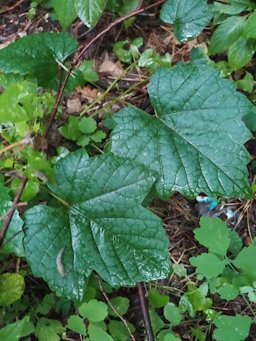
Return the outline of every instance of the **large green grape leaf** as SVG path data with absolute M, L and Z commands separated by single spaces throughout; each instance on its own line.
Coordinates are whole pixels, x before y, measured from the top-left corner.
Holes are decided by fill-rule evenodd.
M 96 25 L 106 5 L 106 0 L 75 0 L 75 6 L 78 17 L 80 18 L 87 27 L 92 28 Z
M 75 39 L 71 37 L 67 32 L 61 33 L 49 33 L 31 34 L 20 39 L 0 50 L 0 71 L 7 73 L 13 73 L 28 74 L 37 79 L 40 86 L 44 86 L 46 87 L 53 82 L 58 73 L 58 62 L 63 63 L 66 59 L 69 56 L 77 50 L 77 43 Z
M 117 124 L 112 133 L 112 151 L 119 156 L 131 158 L 158 172 L 159 176 L 156 187 L 159 197 L 168 198 L 172 192 L 177 191 L 188 196 L 194 196 L 201 192 L 211 195 L 238 196 L 244 197 L 250 193 L 247 177 L 248 173 L 246 166 L 250 158 L 243 144 L 252 137 L 249 131 L 241 120 L 242 116 L 256 110 L 243 94 L 237 92 L 233 81 L 221 79 L 218 72 L 211 67 L 180 63 L 171 70 L 159 68 L 153 76 L 149 86 L 149 94 L 153 105 L 156 111 L 156 117 L 150 115 L 135 107 L 129 107 L 112 116 Z
M 143 207 L 141 203 L 150 190 L 155 180 L 154 173 L 131 161 L 116 157 L 111 154 L 90 158 L 81 151 L 71 154 L 57 163 L 55 172 L 56 184 L 49 187 L 56 197 L 63 203 L 65 207 L 36 206 L 26 212 L 26 223 L 27 231 L 25 239 L 26 258 L 32 269 L 34 275 L 42 277 L 47 281 L 51 288 L 66 296 L 81 299 L 86 279 L 93 270 L 97 271 L 101 277 L 113 286 L 126 285 L 133 285 L 139 281 L 147 281 L 166 277 L 170 270 L 167 239 L 159 218 Z M 64 272 L 57 272 L 57 263 L 58 255 L 65 246 L 62 261 Z
M 17 210 L 15 210 L 7 231 L 3 244 L 0 250 L 0 253 L 6 253 L 4 254 L 15 253 L 17 256 L 24 257 L 23 239 L 24 235 L 22 228 L 23 226 L 23 220 L 21 219 Z M 0 183 L 0 231 L 6 218 L 6 214 L 8 213 L 12 206 L 12 202 L 10 201 L 10 197 L 8 193 L 8 189 Z
M 207 0 L 196 0 L 192 1 L 184 0 L 167 0 L 164 4 L 161 10 L 160 15 L 161 20 L 165 22 L 165 23 L 174 24 L 174 32 L 176 37 L 179 41 L 184 42 L 190 40 L 199 35 L 209 22 L 212 16 L 207 4 Z

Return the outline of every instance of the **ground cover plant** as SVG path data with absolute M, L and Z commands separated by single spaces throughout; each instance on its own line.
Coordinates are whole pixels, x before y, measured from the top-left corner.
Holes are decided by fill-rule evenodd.
M 240 341 L 255 340 L 256 304 L 255 187 L 255 157 L 254 132 L 256 128 L 254 57 L 256 34 L 255 4 L 251 0 L 213 1 L 161 0 L 157 1 L 95 0 L 65 0 L 27 1 L 5 3 L 1 9 L 0 25 L 4 28 L 0 43 L 0 323 L 0 339 L 5 341 L 22 340 L 56 341 L 61 340 L 157 340 L 161 341 L 194 340 Z

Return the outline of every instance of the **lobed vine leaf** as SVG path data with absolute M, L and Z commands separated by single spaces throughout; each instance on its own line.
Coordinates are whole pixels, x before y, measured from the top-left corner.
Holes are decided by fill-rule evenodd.
M 201 192 L 211 195 L 219 195 L 245 197 L 251 193 L 247 178 L 248 174 L 246 166 L 250 159 L 249 154 L 244 146 L 245 142 L 251 138 L 251 134 L 241 120 L 244 115 L 255 112 L 254 107 L 245 96 L 237 92 L 235 82 L 221 79 L 218 71 L 207 65 L 199 67 L 190 63 L 181 63 L 171 70 L 159 68 L 153 76 L 149 86 L 149 95 L 156 113 L 155 117 L 148 114 L 137 108 L 131 106 L 120 111 L 113 118 L 117 124 L 112 133 L 112 150 L 114 154 L 132 159 L 159 173 L 159 178 L 156 184 L 156 190 L 159 196 L 166 199 L 175 191 L 188 196 L 194 196 Z
M 75 39 L 71 37 L 68 33 L 64 32 L 60 33 L 49 33 L 31 34 L 20 39 L 0 50 L 0 71 L 7 73 L 19 73 L 23 75 L 27 74 L 37 79 L 40 86 L 51 87 L 58 73 L 58 62 L 63 63 L 66 59 L 69 56 L 75 52 L 77 48 L 77 43 Z
M 89 159 L 86 153 L 80 151 L 70 154 L 58 162 L 55 172 L 56 184 L 50 186 L 51 191 L 57 196 L 64 207 L 53 207 L 38 205 L 27 211 L 25 216 L 27 229 L 25 241 L 26 258 L 32 268 L 34 275 L 44 278 L 53 290 L 76 299 L 82 299 L 85 283 L 92 270 L 97 271 L 101 277 L 113 286 L 132 285 L 140 281 L 147 281 L 166 277 L 170 270 L 168 250 L 168 241 L 159 218 L 143 207 L 141 203 L 150 190 L 155 180 L 154 173 L 141 165 L 137 165 L 130 161 L 107 154 Z M 62 260 L 65 272 L 57 272 L 56 260 L 59 253 L 65 247 Z
M 167 0 L 164 4 L 161 10 L 160 15 L 161 20 L 165 22 L 165 23 L 174 24 L 174 32 L 177 39 L 182 42 L 185 42 L 192 39 L 201 33 L 202 30 L 204 29 L 211 19 L 212 15 L 208 7 L 206 0 L 194 0 L 196 1 L 178 0 L 175 1 L 171 0 Z

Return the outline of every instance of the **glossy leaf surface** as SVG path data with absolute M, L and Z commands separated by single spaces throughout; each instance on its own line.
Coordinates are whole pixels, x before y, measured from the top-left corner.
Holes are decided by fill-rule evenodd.
M 211 195 L 238 196 L 244 197 L 250 193 L 247 177 L 248 173 L 246 166 L 250 158 L 243 144 L 252 136 L 241 120 L 242 116 L 256 110 L 246 97 L 236 91 L 235 82 L 221 79 L 218 72 L 209 66 L 198 67 L 192 64 L 181 63 L 171 70 L 159 68 L 153 76 L 149 86 L 149 93 L 153 107 L 157 113 L 156 117 L 150 115 L 135 107 L 129 107 L 122 110 L 113 116 L 117 124 L 112 133 L 112 151 L 117 155 L 133 159 L 149 168 L 158 172 L 159 178 L 156 184 L 156 189 L 159 196 L 167 199 L 175 190 L 187 196 L 194 196 L 201 192 Z
M 87 27 L 92 28 L 96 25 L 104 9 L 106 4 L 106 0 L 76 0 L 75 2 L 75 6 L 78 17 L 80 18 Z
M 206 0 L 194 0 L 196 1 L 178 0 L 175 1 L 171 0 L 167 0 L 163 6 L 161 10 L 160 17 L 165 23 L 174 24 L 174 31 L 176 38 L 180 41 L 185 42 L 192 39 L 201 33 L 210 20 L 211 16 Z
M 69 155 L 57 163 L 55 176 L 57 183 L 49 188 L 65 207 L 36 206 L 26 212 L 26 219 L 28 231 L 25 239 L 26 257 L 32 268 L 34 274 L 44 278 L 53 289 L 65 295 L 81 299 L 86 280 L 92 270 L 97 271 L 101 277 L 113 286 L 126 285 L 133 285 L 140 281 L 146 281 L 166 277 L 170 270 L 168 250 L 168 242 L 160 219 L 142 206 L 141 203 L 148 193 L 155 180 L 154 174 L 141 165 L 137 165 L 130 161 L 116 157 L 111 154 L 88 159 L 87 155 L 80 151 Z M 63 266 L 58 273 L 56 261 L 60 252 L 64 249 L 62 262 Z
M 7 47 L 0 50 L 0 70 L 6 73 L 19 73 L 23 75 L 28 74 L 38 80 L 39 85 L 48 87 L 54 80 L 58 72 L 58 62 L 63 63 L 66 59 L 69 56 L 75 52 L 77 47 L 77 41 L 67 33 L 48 33 L 32 34 L 24 37 L 7 46 Z

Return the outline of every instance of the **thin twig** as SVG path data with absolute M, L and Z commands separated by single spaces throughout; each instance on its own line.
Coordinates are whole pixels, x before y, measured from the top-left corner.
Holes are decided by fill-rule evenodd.
M 130 337 L 132 341 L 137 341 L 132 333 L 130 328 L 127 322 L 120 314 L 114 306 L 113 306 L 104 290 L 102 283 L 100 278 L 98 276 L 99 286 L 101 291 L 105 299 L 109 305 L 113 310 L 119 318 L 124 324 L 126 328 L 129 333 Z
M 20 198 L 25 187 L 27 182 L 27 180 L 26 178 L 22 178 L 21 183 L 20 185 L 13 201 L 12 207 L 8 213 L 5 220 L 1 230 L 0 233 L 0 249 L 2 245 L 6 234 L 8 229 L 14 213 L 18 205 Z
M 68 72 L 67 72 L 62 84 L 60 85 L 56 98 L 55 104 L 47 124 L 47 126 L 43 137 L 46 138 L 50 129 L 52 123 L 54 119 L 61 101 L 63 94 L 65 88 L 69 78 L 73 70 L 77 65 L 81 58 L 85 52 L 87 50 L 99 39 L 108 32 L 114 27 L 119 24 L 133 16 L 135 16 L 145 11 L 155 7 L 163 3 L 166 0 L 158 0 L 158 1 L 144 8 L 138 8 L 132 12 L 125 15 L 115 20 L 85 45 L 77 56 L 73 61 L 70 66 Z
M 145 328 L 146 329 L 147 339 L 149 341 L 155 341 L 155 340 L 152 327 L 150 320 L 149 313 L 145 296 L 144 283 L 139 283 L 137 286 L 138 290 L 141 307 L 142 311 Z
M 24 0 L 21 0 L 17 1 L 14 5 L 10 6 L 3 6 L 3 8 L 0 8 L 0 14 L 5 13 L 9 11 L 13 10 L 21 4 Z

